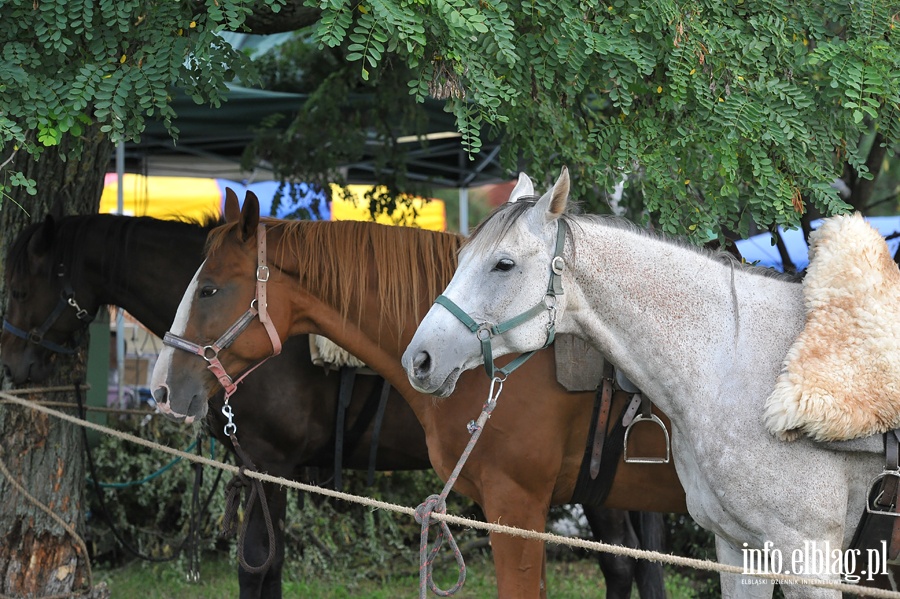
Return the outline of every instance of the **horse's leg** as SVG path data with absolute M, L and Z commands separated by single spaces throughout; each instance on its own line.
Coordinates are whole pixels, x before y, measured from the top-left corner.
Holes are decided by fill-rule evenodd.
M 270 540 L 260 502 L 264 498 L 259 498 L 246 516 L 248 520 L 244 542 L 244 558 L 248 565 L 257 566 L 264 563 L 269 553 L 269 543 L 275 543 L 275 552 L 272 563 L 266 572 L 255 574 L 245 571 L 243 567 L 239 567 L 240 599 L 280 599 L 282 595 L 282 571 L 284 559 L 284 521 L 286 513 L 286 489 L 270 483 L 263 483 L 265 498 L 268 504 L 274 532 L 274 538 Z
M 774 586 L 773 581 L 741 575 L 722 572 L 720 574 L 722 597 L 726 599 L 734 598 L 749 599 L 770 599 L 772 595 Z M 743 566 L 743 553 L 728 542 L 716 535 L 716 550 L 719 563 L 737 566 Z
M 633 548 L 637 546 L 637 539 L 629 525 L 627 512 L 598 506 L 583 505 L 584 514 L 593 533 L 594 538 L 604 543 L 625 546 Z M 635 577 L 635 559 L 606 552 L 598 552 L 599 565 L 605 579 L 608 599 L 630 598 L 632 584 Z
M 492 532 L 490 537 L 497 582 L 497 593 L 499 598 L 536 599 L 546 599 L 547 594 L 544 565 L 545 553 L 543 542 L 505 534 Z M 540 498 L 516 485 L 505 485 L 495 480 L 491 483 L 490 494 L 486 491 L 482 507 L 488 522 L 496 523 L 541 532 L 545 531 L 547 514 L 549 509 L 549 498 Z
M 629 512 L 629 517 L 637 535 L 639 547 L 644 550 L 660 552 L 665 552 L 665 524 L 662 512 Z M 635 576 L 640 598 L 645 599 L 663 599 L 667 596 L 664 581 L 664 570 L 661 563 L 647 560 L 637 560 Z

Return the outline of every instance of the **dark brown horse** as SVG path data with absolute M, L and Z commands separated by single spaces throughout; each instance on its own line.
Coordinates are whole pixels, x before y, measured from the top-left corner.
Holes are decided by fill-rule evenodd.
M 453 272 L 459 239 L 456 235 L 354 222 L 317 223 L 264 220 L 260 223 L 257 199 L 249 194 L 241 213 L 233 196 L 226 203 L 227 224 L 211 233 L 206 261 L 192 281 L 179 308 L 171 334 L 195 343 L 212 345 L 256 301 L 258 280 L 266 279 L 267 316 L 282 340 L 296 334 L 317 333 L 331 338 L 369 364 L 403 393 L 425 430 L 432 466 L 445 481 L 468 442 L 467 422 L 479 414 L 488 395 L 489 379 L 480 372 L 463 373 L 451 401 L 440 401 L 413 391 L 398 360 L 419 320 Z M 593 403 L 593 393 L 569 393 L 556 382 L 553 349 L 540 352 L 505 383 L 502 397 L 454 488 L 480 503 L 488 520 L 531 530 L 544 530 L 549 505 L 568 502 L 572 498 L 586 442 Z M 161 354 L 154 371 L 152 390 L 162 410 L 178 417 L 194 415 L 196 408 L 217 391 L 220 385 L 199 356 L 167 346 Z M 605 506 L 626 509 L 672 512 L 685 512 L 684 492 L 671 465 L 620 464 Z M 542 544 L 507 535 L 491 534 L 499 591 L 502 596 L 535 597 L 543 594 L 545 560 Z M 273 342 L 262 323 L 254 321 L 218 356 L 226 372 L 239 373 L 272 353 Z M 658 441 L 652 434 L 641 446 Z M 261 265 L 259 254 L 269 256 Z
M 7 261 L 7 286 L 10 292 L 6 315 L 7 328 L 1 339 L 3 364 L 16 383 L 37 382 L 52 369 L 55 352 L 69 350 L 88 319 L 102 305 L 121 305 L 159 337 L 171 326 L 180 297 L 201 261 L 203 244 L 210 227 L 153 219 L 99 215 L 49 219 L 24 231 L 12 246 Z M 288 478 L 300 478 L 305 467 L 333 467 L 338 375 L 326 376 L 321 368 L 312 365 L 306 336 L 286 340 L 282 354 L 246 380 L 231 400 L 241 445 L 261 470 Z M 419 469 L 429 467 L 424 435 L 412 411 L 395 391 L 389 397 L 377 449 L 375 467 L 380 470 Z M 381 384 L 372 377 L 358 378 L 346 419 L 347 430 L 360 429 L 361 435 L 343 457 L 343 466 L 350 469 L 367 469 L 373 427 L 361 418 L 369 399 Z M 276 559 L 265 575 L 239 570 L 241 597 L 280 597 L 283 556 L 282 527 L 276 527 Z M 598 537 L 609 542 L 637 542 L 627 538 L 627 520 L 622 513 L 586 506 L 587 518 Z M 264 562 L 269 544 L 258 502 L 250 513 L 244 554 L 251 565 Z M 632 560 L 606 558 L 600 561 L 612 596 L 628 596 L 636 568 Z M 222 393 L 213 395 L 207 418 L 211 433 L 231 449 L 230 440 L 223 434 Z M 264 491 L 275 522 L 283 521 L 286 497 L 284 488 L 267 484 Z M 659 572 L 650 570 L 638 583 L 644 597 L 662 593 Z

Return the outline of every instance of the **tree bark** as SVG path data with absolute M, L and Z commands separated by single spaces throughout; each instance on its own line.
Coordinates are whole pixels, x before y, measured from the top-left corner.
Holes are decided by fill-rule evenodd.
M 0 405 L 0 461 L 10 475 L 0 474 L 0 529 L 0 595 L 40 597 L 65 594 L 93 597 L 109 596 L 104 588 L 91 588 L 90 565 L 82 544 L 44 511 L 41 504 L 57 515 L 80 536 L 84 533 L 85 480 L 83 439 L 80 427 L 17 405 Z M 28 224 L 40 221 L 60 201 L 61 214 L 88 214 L 97 212 L 105 174 L 113 147 L 98 128 L 92 128 L 78 141 L 65 136 L 61 148 L 48 148 L 37 162 L 22 153 L 5 168 L 20 171 L 37 182 L 38 194 L 32 197 L 16 189 L 0 206 L 0 250 L 4 259 L 15 237 Z M 85 380 L 86 349 L 84 345 L 75 356 L 56 355 L 56 372 L 45 385 L 68 385 Z M 75 402 L 74 392 L 47 395 L 30 394 L 31 400 L 49 399 Z M 0 265 L 0 310 L 6 311 L 5 259 Z M 80 157 L 71 157 L 72 144 L 80 142 L 83 148 Z M 0 384 L 6 390 L 12 385 L 3 377 Z M 69 155 L 68 160 L 61 160 L 60 155 Z

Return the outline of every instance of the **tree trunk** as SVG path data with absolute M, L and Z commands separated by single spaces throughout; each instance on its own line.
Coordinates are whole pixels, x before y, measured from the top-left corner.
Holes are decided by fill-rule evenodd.
M 87 597 L 109 596 L 104 588 L 92 589 L 89 560 L 80 537 L 84 533 L 85 494 L 84 451 L 80 427 L 17 405 L 0 404 L 0 463 L 10 474 L 0 473 L 0 581 L 0 594 L 7 596 L 38 597 L 85 592 Z M 22 153 L 6 168 L 21 171 L 37 182 L 38 194 L 33 197 L 17 190 L 0 205 L 0 250 L 4 259 L 0 264 L 0 306 L 6 311 L 5 256 L 15 237 L 28 224 L 41 221 L 54 205 L 60 202 L 57 214 L 88 214 L 97 212 L 105 174 L 113 147 L 98 128 L 90 128 L 80 141 L 84 150 L 78 158 L 71 155 L 69 135 L 60 148 L 48 148 L 37 162 Z M 68 385 L 85 380 L 86 345 L 74 356 L 56 355 L 56 372 L 46 385 Z M 75 403 L 74 392 L 49 394 L 30 394 L 31 400 L 52 399 Z M 80 538 L 75 537 L 46 513 L 42 506 L 59 516 Z M 5 390 L 12 385 L 4 378 L 0 383 Z M 70 156 L 66 162 L 61 159 L 60 154 Z

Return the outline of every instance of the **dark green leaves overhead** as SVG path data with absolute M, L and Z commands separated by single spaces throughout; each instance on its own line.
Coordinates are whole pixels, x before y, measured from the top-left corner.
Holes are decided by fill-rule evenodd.
M 859 145 L 865 134 L 876 131 L 891 145 L 900 140 L 900 5 L 885 0 L 816 2 L 785 0 L 763 3 L 712 0 L 672 1 L 615 0 L 601 3 L 572 0 L 532 0 L 524 3 L 456 0 L 333 0 L 318 3 L 323 12 L 316 38 L 326 46 L 349 44 L 349 56 L 367 76 L 393 53 L 415 69 L 408 90 L 419 100 L 427 94 L 445 100 L 470 151 L 477 152 L 484 124 L 502 126 L 507 165 L 525 164 L 532 174 L 547 179 L 565 163 L 573 172 L 579 196 L 593 199 L 629 176 L 634 213 L 657 221 L 667 232 L 692 234 L 698 242 L 718 237 L 724 227 L 744 231 L 751 218 L 762 225 L 795 224 L 810 202 L 826 214 L 848 209 L 830 184 L 848 163 L 863 177 L 869 176 Z

